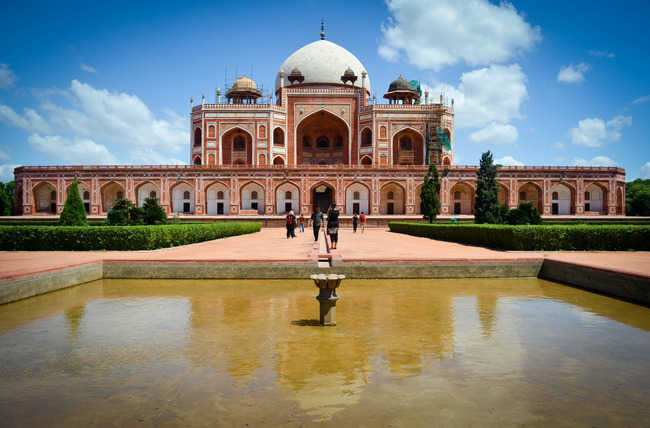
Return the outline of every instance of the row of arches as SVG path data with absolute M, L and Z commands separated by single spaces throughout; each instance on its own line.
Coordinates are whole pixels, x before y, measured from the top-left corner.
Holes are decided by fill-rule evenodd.
M 564 183 L 556 183 L 551 187 L 548 201 L 553 215 L 576 215 L 578 203 L 586 214 L 608 214 L 607 189 L 596 183 L 587 183 L 579 202 L 574 187 Z M 345 201 L 335 201 L 336 191 L 332 185 L 324 182 L 312 187 L 307 199 L 312 208 L 318 205 L 324 210 L 333 202 L 338 202 L 346 215 L 371 211 L 371 192 L 366 184 L 358 182 L 349 184 L 345 190 Z M 403 185 L 390 181 L 379 188 L 379 215 L 406 215 L 406 192 Z M 231 208 L 231 190 L 225 183 L 217 181 L 205 188 L 205 210 L 208 215 L 229 215 Z M 472 215 L 474 211 L 475 190 L 470 183 L 460 182 L 453 185 L 449 192 L 449 215 Z M 290 211 L 301 212 L 302 191 L 296 184 L 287 181 L 277 186 L 274 191 L 274 210 L 277 215 Z M 239 209 L 265 214 L 265 188 L 259 183 L 252 181 L 239 188 Z M 175 213 L 193 214 L 195 207 L 195 194 L 193 186 L 187 182 L 179 182 L 170 189 L 171 211 Z M 48 182 L 41 182 L 33 188 L 34 212 L 55 214 L 57 210 L 57 192 L 55 186 Z M 542 214 L 544 205 L 544 193 L 536 183 L 526 182 L 517 189 L 517 201 L 530 201 Z M 100 189 L 101 210 L 106 214 L 116 201 L 125 197 L 124 187 L 116 182 L 109 182 Z M 160 199 L 161 193 L 157 184 L 148 181 L 136 187 L 136 204 L 141 207 L 148 197 Z M 91 195 L 87 183 L 78 182 L 79 189 L 86 211 L 90 213 Z M 508 206 L 509 190 L 506 185 L 500 185 L 499 201 L 502 205 Z M 622 189 L 618 189 L 616 197 L 618 213 L 622 213 L 624 205 Z M 415 214 L 420 213 L 420 185 L 415 190 Z

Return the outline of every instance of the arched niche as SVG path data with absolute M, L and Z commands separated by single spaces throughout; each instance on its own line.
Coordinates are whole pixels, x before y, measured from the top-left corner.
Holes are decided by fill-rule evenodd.
M 284 161 L 282 157 L 280 156 L 276 156 L 273 161 L 273 165 L 276 166 L 284 166 Z
M 401 215 L 405 214 L 405 206 L 406 196 L 404 188 L 400 185 L 396 183 L 388 183 L 383 186 L 380 191 L 380 214 L 385 215 Z
M 125 192 L 123 186 L 115 182 L 110 182 L 102 187 L 101 191 L 102 207 L 103 212 L 107 213 L 112 207 L 116 201 L 121 199 L 125 199 Z
M 285 214 L 292 210 L 297 214 L 300 212 L 300 192 L 299 187 L 292 183 L 286 182 L 276 188 L 276 214 Z
M 607 212 L 606 191 L 602 187 L 595 183 L 591 183 L 585 186 L 584 195 L 584 212 L 592 212 L 602 214 Z
M 571 215 L 574 211 L 574 199 L 573 190 L 566 185 L 560 183 L 552 186 L 550 190 L 551 194 L 551 215 Z
M 455 184 L 450 190 L 450 198 L 449 196 L 451 211 L 451 215 L 472 215 L 474 212 L 474 189 L 466 183 L 461 182 Z
M 297 129 L 297 151 L 299 163 L 304 164 L 349 164 L 349 133 L 347 124 L 340 118 L 326 111 L 322 110 L 310 115 L 301 121 Z
M 227 186 L 220 182 L 216 182 L 206 188 L 207 214 L 210 215 L 225 215 L 229 214 L 229 190 Z
M 36 213 L 56 214 L 57 210 L 57 195 L 56 188 L 51 184 L 47 182 L 41 182 L 33 188 L 34 209 Z
M 259 184 L 254 182 L 250 182 L 245 185 L 241 188 L 241 210 L 256 210 L 260 214 L 264 214 L 264 188 Z
M 146 182 L 142 184 L 137 188 L 137 206 L 142 207 L 144 204 L 146 199 L 151 197 L 156 198 L 159 202 L 160 198 L 160 189 L 156 185 L 151 182 Z
M 361 183 L 351 183 L 346 190 L 346 201 L 345 214 L 348 215 L 365 213 L 363 214 L 369 214 L 370 198 L 370 192 L 368 187 Z
M 252 136 L 246 131 L 241 128 L 236 127 L 225 133 L 222 138 L 222 163 L 225 165 L 252 165 L 252 157 L 253 153 Z
M 368 147 L 372 146 L 372 131 L 368 128 L 364 128 L 361 134 L 361 147 Z
M 410 128 L 406 128 L 396 134 L 393 138 L 393 165 L 424 165 L 424 144 L 422 135 Z
M 519 202 L 526 201 L 530 202 L 540 213 L 542 213 L 543 197 L 543 193 L 541 188 L 537 184 L 530 182 L 528 182 L 519 187 L 518 194 L 519 198 Z
M 372 158 L 369 156 L 363 156 L 361 159 L 361 165 L 364 166 L 372 166 Z
M 281 147 L 285 145 L 284 137 L 284 133 L 283 129 L 278 127 L 274 129 L 273 134 L 273 145 L 279 147 Z
M 173 187 L 172 192 L 172 212 L 177 213 L 188 214 L 192 214 L 194 211 L 194 192 L 193 187 L 189 184 L 185 182 L 180 182 Z
M 194 131 L 194 147 L 200 147 L 202 143 L 202 138 L 201 129 L 197 127 Z

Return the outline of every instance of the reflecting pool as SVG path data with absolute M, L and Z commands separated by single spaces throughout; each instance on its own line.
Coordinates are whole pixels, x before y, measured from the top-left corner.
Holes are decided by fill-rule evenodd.
M 327 426 L 623 426 L 650 426 L 650 309 L 538 279 L 442 280 L 347 280 L 340 287 L 336 327 L 318 327 L 317 290 L 312 281 L 252 280 L 103 280 L 6 305 L 0 307 L 0 426 L 303 426 L 318 423 Z

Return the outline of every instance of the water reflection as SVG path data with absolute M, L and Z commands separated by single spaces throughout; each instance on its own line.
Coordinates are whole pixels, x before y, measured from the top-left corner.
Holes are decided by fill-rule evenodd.
M 187 281 L 104 280 L 0 307 L 0 413 L 8 415 L 9 425 L 30 425 L 56 420 L 65 425 L 97 423 L 154 425 L 207 423 L 221 425 L 241 424 L 288 425 L 316 421 L 339 426 L 342 422 L 382 426 L 396 421 L 410 425 L 429 425 L 432 420 L 450 424 L 556 424 L 559 412 L 577 412 L 579 421 L 604 421 L 611 425 L 650 419 L 644 404 L 644 392 L 650 389 L 650 309 L 535 279 L 525 280 L 474 280 L 346 281 L 341 291 L 337 328 L 318 328 L 308 321 L 316 318 L 318 309 L 311 281 Z M 42 409 L 43 400 L 52 404 Z

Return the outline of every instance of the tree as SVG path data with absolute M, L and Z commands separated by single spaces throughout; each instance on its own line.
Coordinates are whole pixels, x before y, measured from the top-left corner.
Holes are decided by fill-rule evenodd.
M 60 215 L 59 221 L 59 225 L 72 226 L 82 226 L 87 225 L 87 219 L 84 205 L 79 193 L 77 181 L 73 181 L 70 185 L 68 195 L 65 202 L 64 207 Z
M 490 150 L 482 154 L 479 168 L 477 172 L 477 186 L 475 202 L 475 223 L 501 223 L 503 220 L 500 215 L 501 210 L 498 203 L 499 185 L 496 178 L 498 167 L 493 162 L 493 157 Z
M 645 180 L 639 179 L 634 180 L 634 181 L 626 183 L 626 215 L 631 216 L 646 216 L 650 215 L 650 179 Z
M 134 225 L 143 224 L 144 209 L 135 206 L 131 201 L 122 199 L 120 200 L 116 200 L 114 204 L 107 214 L 106 224 L 111 225 Z
M 167 222 L 167 216 L 163 208 L 159 206 L 157 198 L 146 198 L 143 207 L 143 215 L 144 223 L 149 225 L 152 224 L 163 224 Z
M 435 164 L 431 164 L 427 173 L 424 179 L 424 182 L 421 188 L 421 202 L 420 206 L 423 217 L 432 223 L 440 212 L 440 206 L 441 206 L 439 197 L 441 186 L 437 168 L 436 168 Z M 442 177 L 447 176 L 448 172 L 447 167 L 443 172 Z
M 13 211 L 13 182 L 9 182 L 5 184 L 0 182 L 0 216 L 5 216 L 12 215 Z M 7 191 L 11 189 L 11 192 Z

